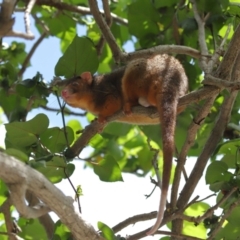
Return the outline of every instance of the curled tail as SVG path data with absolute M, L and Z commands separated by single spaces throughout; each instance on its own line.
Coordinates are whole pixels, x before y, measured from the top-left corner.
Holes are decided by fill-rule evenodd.
M 160 117 L 162 131 L 163 161 L 163 169 L 162 180 L 161 193 L 159 207 L 157 215 L 157 219 L 154 225 L 147 233 L 147 235 L 153 235 L 159 228 L 162 221 L 167 200 L 167 196 L 170 179 L 173 155 L 175 146 L 174 142 L 174 138 L 176 122 L 177 111 L 178 97 L 178 92 L 173 88 L 166 86 L 161 88 L 164 90 L 157 96 L 158 106 L 158 110 Z

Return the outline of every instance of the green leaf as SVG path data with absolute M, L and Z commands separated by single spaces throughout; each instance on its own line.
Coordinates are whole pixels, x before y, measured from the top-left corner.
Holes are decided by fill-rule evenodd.
M 231 214 L 227 219 L 227 220 L 223 226 L 220 230 L 216 235 L 215 238 L 216 240 L 227 239 L 239 239 L 240 235 L 240 231 L 239 224 L 238 224 L 240 220 L 239 213 L 240 215 L 240 207 L 236 207 L 231 213 Z
M 18 84 L 16 86 L 16 90 L 19 95 L 23 97 L 27 98 L 31 97 L 35 89 L 36 83 L 36 82 L 31 79 L 27 79 L 23 81 L 22 81 Z
M 65 179 L 65 174 L 63 168 L 56 168 L 56 166 L 51 166 L 53 167 L 38 167 L 37 170 L 41 172 L 47 179 L 48 177 L 48 180 L 55 184 L 56 183 L 57 183 L 61 182 L 64 177 Z
M 213 183 L 210 185 L 210 190 L 214 192 L 219 192 L 222 188 L 223 190 L 223 188 L 225 184 L 225 182 L 221 181 Z
M 106 133 L 117 136 L 125 136 L 129 131 L 132 127 L 133 126 L 129 124 L 117 123 L 111 122 L 113 123 L 108 124 L 104 129 L 103 135 L 105 133 Z
M 207 234 L 207 230 L 204 225 L 203 223 L 198 224 L 197 226 L 192 222 L 190 222 L 184 221 L 182 234 L 189 236 L 196 237 L 200 239 L 206 239 Z
M 47 130 L 49 124 L 49 120 L 45 114 L 38 114 L 32 119 L 28 121 L 24 122 L 16 122 L 5 124 L 6 130 L 7 131 L 6 136 L 6 141 L 8 141 L 17 146 L 22 147 L 26 147 L 31 145 L 37 142 L 38 136 L 40 134 Z
M 29 157 L 24 153 L 21 151 L 17 149 L 11 148 L 7 148 L 9 149 L 6 149 L 5 153 L 16 158 L 21 161 L 27 163 L 29 161 Z
M 101 235 L 105 238 L 103 239 L 110 240 L 116 240 L 116 238 L 113 231 L 110 227 L 105 224 L 101 222 L 98 222 L 98 228 L 101 232 Z
M 55 224 L 55 228 L 54 233 L 53 240 L 69 240 L 72 235 L 71 234 L 71 233 L 67 227 L 63 224 L 62 223 L 59 219 Z
M 72 77 L 72 76 L 81 74 L 82 72 L 89 71 L 93 73 L 97 71 L 98 65 L 98 60 L 96 50 L 93 43 L 92 42 L 89 38 L 85 37 L 79 37 L 76 35 L 72 42 L 67 49 L 64 54 L 58 61 L 55 67 L 55 72 L 56 76 L 64 76 L 67 78 Z
M 65 150 L 67 146 L 67 140 L 70 145 L 72 143 L 74 138 L 74 134 L 71 128 L 69 127 L 64 128 L 66 129 L 61 129 L 58 127 L 53 127 L 55 128 L 50 128 L 46 130 L 43 134 L 40 135 L 40 139 L 41 141 L 52 153 L 61 152 Z M 66 131 L 66 135 L 65 137 L 65 133 Z M 66 137 L 67 135 L 67 139 L 66 141 Z
M 154 125 L 150 126 L 151 125 L 147 126 L 141 126 L 139 127 L 147 137 L 148 137 L 155 142 L 160 146 L 162 146 L 162 141 L 160 125 Z
M 135 0 L 137 1 L 131 3 L 128 7 L 129 32 L 139 38 L 141 38 L 148 35 L 155 35 L 159 34 L 159 29 L 158 25 L 159 15 L 155 8 L 154 8 L 152 4 L 150 4 L 148 0 Z
M 96 149 L 103 149 L 105 147 L 108 140 L 103 138 L 101 135 L 97 134 L 90 140 L 90 146 Z
M 79 131 L 83 129 L 82 126 L 78 120 L 73 119 L 73 120 L 68 121 L 67 126 L 71 128 L 73 132 L 74 136 L 74 140 L 77 140 L 75 139 L 79 138 Z
M 62 38 L 66 32 L 71 32 L 75 34 L 76 32 L 75 27 L 76 29 L 76 22 L 71 18 L 66 15 L 62 14 L 59 14 L 57 17 L 44 19 L 45 20 L 46 20 L 48 24 L 48 28 L 50 29 L 51 34 L 52 34 L 57 37 Z
M 121 169 L 120 169 L 118 164 L 112 156 L 108 155 L 105 156 L 105 157 L 96 164 L 93 165 L 94 170 L 95 174 L 96 174 L 99 176 L 100 180 L 108 182 L 123 181 L 121 174 Z
M 228 171 L 228 167 L 226 163 L 219 161 L 214 161 L 208 166 L 206 174 L 206 183 L 209 184 L 217 182 L 225 181 L 229 181 L 231 174 L 229 177 Z
M 70 163 L 68 163 L 66 169 L 65 167 L 65 172 L 68 177 L 70 177 L 73 173 L 75 169 L 75 165 Z
M 184 215 L 185 213 L 186 215 L 196 217 L 202 215 L 210 208 L 209 204 L 202 202 L 198 202 L 193 204 L 192 204 L 184 211 Z
M 18 220 L 18 225 L 21 229 L 21 232 L 18 233 L 19 236 L 25 239 L 30 240 L 43 240 L 47 239 L 46 231 L 44 229 L 42 225 L 42 224 L 39 223 L 38 219 L 26 219 L 20 218 L 19 222 Z
M 36 162 L 32 162 L 30 161 L 32 167 L 33 167 L 39 171 L 53 183 L 57 183 L 61 181 L 61 180 L 71 176 L 75 169 L 75 165 L 71 164 L 67 164 L 65 157 L 57 156 L 53 156 L 52 159 L 47 162 L 44 161 L 40 162 L 41 161 Z
M 121 159 L 124 155 L 123 151 L 122 150 L 120 145 L 119 147 L 119 145 L 114 139 L 110 139 L 112 140 L 109 140 L 106 146 L 107 149 L 109 154 L 115 157 L 113 158 L 117 161 Z
M 215 160 L 219 155 L 223 155 L 222 159 L 221 160 L 226 163 L 229 168 L 236 168 L 236 164 L 240 164 L 240 153 L 239 155 L 240 140 L 238 139 L 233 139 L 235 140 L 231 140 L 218 145 L 217 149 L 215 151 L 213 156 Z
M 14 95 L 9 95 L 5 90 L 0 88 L 0 105 L 3 109 L 5 113 L 5 114 L 9 114 L 11 117 L 12 112 L 18 110 L 22 110 L 22 108 L 27 106 L 27 100 L 17 95 L 13 94 Z M 24 109 L 25 114 L 26 116 L 26 110 Z M 15 120 L 14 118 L 13 120 Z M 12 120 L 12 117 L 11 118 Z
M 196 226 L 193 222 L 190 222 L 184 221 L 183 228 L 183 233 L 187 235 L 204 239 L 206 238 L 207 230 L 204 226 L 204 225 L 205 224 L 201 223 Z M 203 215 L 210 207 L 207 203 L 199 202 L 193 204 L 184 211 L 184 215 L 185 214 L 192 217 L 197 217 Z
M 4 182 L 0 180 L 0 204 L 2 205 L 6 200 L 9 196 L 9 191 L 5 183 Z
M 39 73 L 35 73 L 37 74 L 31 79 L 26 79 L 17 83 L 16 86 L 16 91 L 20 96 L 25 98 L 29 98 L 33 95 L 34 95 L 35 103 L 37 99 L 44 97 L 48 97 L 49 95 L 49 90 L 44 82 L 43 76 Z M 39 98 L 36 98 L 37 97 Z
M 152 161 L 151 161 L 153 158 L 154 153 L 151 151 L 150 150 L 147 144 L 146 143 L 138 153 L 138 158 L 139 164 L 142 170 L 146 173 L 152 168 Z
M 1 77 L 6 77 L 4 78 L 8 77 L 6 78 L 10 81 L 10 85 L 11 84 L 17 80 L 17 75 L 16 68 L 14 68 L 14 66 L 9 62 L 4 63 L 6 64 L 2 64 L 0 70 L 1 68 Z
M 178 0 L 170 0 L 166 1 L 154 1 L 154 4 L 156 8 L 166 7 L 170 7 L 176 5 L 174 4 L 178 3 Z

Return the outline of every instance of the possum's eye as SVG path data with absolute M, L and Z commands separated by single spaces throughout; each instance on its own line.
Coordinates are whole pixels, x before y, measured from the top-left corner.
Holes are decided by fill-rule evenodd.
M 73 82 L 72 85 L 74 87 L 78 87 L 79 85 L 79 83 L 77 82 Z

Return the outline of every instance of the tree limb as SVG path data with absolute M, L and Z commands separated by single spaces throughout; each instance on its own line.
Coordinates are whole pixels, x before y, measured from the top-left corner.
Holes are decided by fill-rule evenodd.
M 29 166 L 19 161 L 13 157 L 8 156 L 0 151 L 0 178 L 8 185 L 18 191 L 18 195 L 19 194 L 23 194 L 23 189 L 28 189 L 39 199 L 47 206 L 58 215 L 62 222 L 64 224 L 69 228 L 75 239 L 97 240 L 103 239 L 96 232 L 93 227 L 88 224 L 82 219 L 80 215 L 74 208 L 73 204 L 73 200 L 71 197 L 67 197 L 56 187 L 51 183 L 39 172 L 33 169 Z M 19 184 L 20 191 L 18 188 L 18 182 Z M 22 198 L 25 196 L 19 196 Z M 12 192 L 11 195 L 12 198 Z
M 0 37 L 2 37 L 4 36 L 11 31 L 13 25 L 15 21 L 15 19 L 11 17 L 16 3 L 16 0 L 3 0 L 1 7 L 0 16 Z

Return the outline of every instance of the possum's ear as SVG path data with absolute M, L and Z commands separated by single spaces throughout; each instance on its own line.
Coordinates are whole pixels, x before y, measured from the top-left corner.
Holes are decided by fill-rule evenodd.
M 92 74 L 89 72 L 83 72 L 80 76 L 82 80 L 83 80 L 90 85 L 92 83 L 93 77 L 92 79 Z

